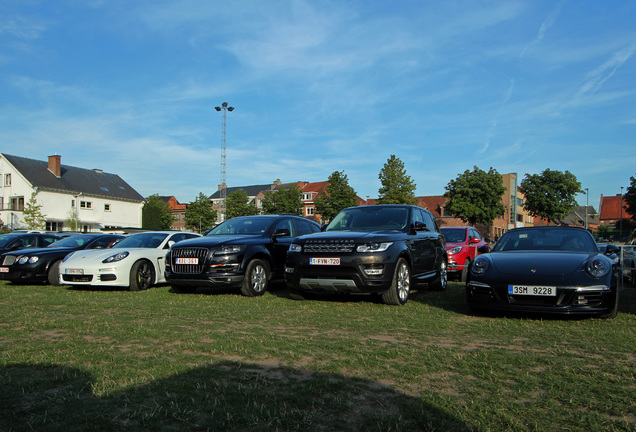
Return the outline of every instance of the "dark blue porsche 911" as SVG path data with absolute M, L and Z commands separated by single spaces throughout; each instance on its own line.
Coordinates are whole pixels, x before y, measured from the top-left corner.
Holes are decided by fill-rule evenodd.
M 618 304 L 617 269 L 616 262 L 600 252 L 591 234 L 582 228 L 550 226 L 546 227 L 518 228 L 506 232 L 492 249 L 491 253 L 482 254 L 471 262 L 466 286 L 467 302 L 471 309 L 567 314 L 572 315 L 595 315 L 610 318 L 616 317 Z M 610 246 L 606 254 L 615 253 Z

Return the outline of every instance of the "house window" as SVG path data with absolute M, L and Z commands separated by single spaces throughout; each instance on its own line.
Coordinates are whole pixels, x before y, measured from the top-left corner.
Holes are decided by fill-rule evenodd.
M 11 198 L 11 210 L 19 211 L 23 211 L 24 209 L 24 197 L 14 197 L 16 198 Z
M 303 193 L 302 198 L 303 201 L 308 201 L 312 200 L 312 193 Z
M 109 204 L 104 204 L 104 211 L 106 212 L 110 212 L 111 210 L 111 205 Z
M 85 209 L 92 209 L 92 202 L 88 201 L 80 201 L 80 208 Z
M 4 186 L 11 186 L 11 174 L 5 174 L 4 179 Z
M 48 222 L 47 220 L 46 225 L 46 230 L 49 231 L 58 231 L 56 232 L 62 231 L 63 223 L 61 222 L 54 222 L 56 221 Z
M 310 216 L 314 215 L 314 207 L 307 207 L 306 210 L 306 216 Z

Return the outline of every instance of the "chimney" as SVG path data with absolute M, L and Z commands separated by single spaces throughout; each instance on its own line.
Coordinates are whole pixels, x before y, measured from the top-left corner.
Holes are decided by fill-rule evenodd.
M 57 178 L 61 177 L 61 156 L 59 155 L 53 155 L 48 157 L 48 168 Z

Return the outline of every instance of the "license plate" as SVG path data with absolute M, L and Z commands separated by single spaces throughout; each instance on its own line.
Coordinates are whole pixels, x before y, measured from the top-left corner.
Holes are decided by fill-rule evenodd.
M 508 285 L 508 295 L 518 295 L 541 296 L 556 296 L 556 287 L 548 286 L 530 286 Z
M 84 274 L 84 270 L 82 269 L 65 269 L 65 274 L 74 275 L 82 275 Z
M 198 265 L 198 258 L 194 257 L 196 258 L 177 258 L 176 260 L 176 264 L 183 264 Z
M 340 258 L 310 258 L 310 265 L 340 265 Z
M 0 267 L 0 273 L 7 273 L 9 272 L 9 268 L 7 267 Z

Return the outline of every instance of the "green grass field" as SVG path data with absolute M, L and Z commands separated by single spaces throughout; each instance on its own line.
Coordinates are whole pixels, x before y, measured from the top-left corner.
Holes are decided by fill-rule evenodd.
M 166 285 L 143 292 L 73 289 L 67 287 L 0 285 L 0 431 L 81 431 L 86 430 L 205 431 L 591 431 L 636 430 L 636 289 L 623 289 L 619 316 L 615 320 L 487 316 L 470 315 L 465 305 L 463 285 L 452 282 L 447 292 L 415 291 L 404 307 L 390 307 L 358 297 L 336 296 L 301 302 L 290 300 L 284 285 L 277 285 L 262 298 L 246 298 L 235 293 L 203 290 L 191 295 L 174 294 Z

